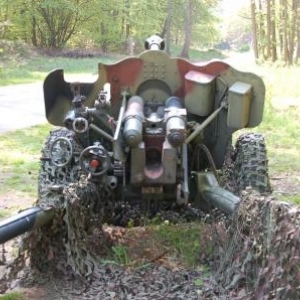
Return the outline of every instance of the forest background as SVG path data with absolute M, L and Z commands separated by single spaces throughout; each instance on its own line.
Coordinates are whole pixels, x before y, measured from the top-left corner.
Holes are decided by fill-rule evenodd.
M 131 54 L 142 51 L 144 39 L 151 34 L 158 33 L 166 40 L 166 49 L 169 53 L 172 45 L 180 45 L 179 54 L 184 57 L 188 57 L 190 48 L 198 49 L 217 48 L 223 50 L 232 49 L 242 51 L 253 50 L 256 60 L 282 61 L 290 65 L 298 62 L 300 55 L 300 2 L 296 0 L 245 0 L 241 1 L 219 0 L 142 0 L 136 1 L 128 0 L 20 0 L 12 1 L 0 0 L 0 40 L 20 40 L 30 45 L 44 49 L 78 48 L 85 49 L 98 49 L 105 53 L 111 52 Z

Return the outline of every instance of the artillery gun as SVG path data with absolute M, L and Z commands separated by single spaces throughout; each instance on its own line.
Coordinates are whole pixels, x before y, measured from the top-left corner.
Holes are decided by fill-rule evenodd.
M 96 186 L 100 201 L 112 203 L 117 200 L 140 203 L 145 207 L 160 207 L 162 203 L 183 205 L 191 202 L 198 206 L 205 203 L 218 208 L 227 213 L 233 213 L 240 203 L 239 192 L 249 185 L 264 193 L 270 190 L 267 168 L 267 161 L 263 137 L 257 134 L 243 135 L 237 141 L 235 148 L 231 146 L 233 133 L 239 129 L 256 127 L 262 121 L 265 95 L 265 88 L 262 79 L 254 74 L 241 72 L 222 61 L 211 61 L 207 63 L 193 63 L 185 59 L 170 57 L 164 50 L 164 42 L 159 36 L 152 36 L 144 42 L 146 50 L 136 57 L 129 57 L 111 65 L 98 63 L 98 79 L 93 83 L 65 82 L 63 69 L 55 70 L 46 77 L 43 85 L 46 117 L 51 124 L 59 127 L 51 132 L 42 151 L 41 164 L 39 179 L 39 202 L 36 206 L 0 223 L 0 244 L 31 229 L 50 223 L 55 214 L 54 206 L 43 206 L 43 200 L 54 199 L 62 204 L 65 200 L 64 190 L 71 184 L 78 182 L 82 174 Z M 220 186 L 217 171 L 222 168 L 227 157 L 231 153 L 231 176 L 235 184 L 235 190 L 230 191 Z

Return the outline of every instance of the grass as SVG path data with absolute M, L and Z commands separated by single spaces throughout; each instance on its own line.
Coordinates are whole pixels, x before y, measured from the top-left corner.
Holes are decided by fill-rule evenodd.
M 1 151 L 0 162 L 2 169 L 0 180 L 0 189 L 1 193 L 18 192 L 20 195 L 36 197 L 37 193 L 37 179 L 39 167 L 39 160 L 41 149 L 44 143 L 45 139 L 51 128 L 51 125 L 41 125 L 6 133 L 0 135 L 0 147 Z
M 261 66 L 257 66 L 257 69 L 262 71 L 261 72 L 264 80 L 269 90 L 269 94 L 277 98 L 290 98 L 288 97 L 299 98 L 300 96 L 300 89 L 297 88 L 299 84 L 300 69 L 299 66 L 284 67 L 263 65 Z
M 300 131 L 300 89 L 296 88 L 298 84 L 298 79 L 300 75 L 300 69 L 298 66 L 286 67 L 282 67 L 278 65 L 270 65 L 266 64 L 256 65 L 244 59 L 239 66 L 239 69 L 255 73 L 263 77 L 266 88 L 266 99 L 263 120 L 261 124 L 255 128 L 246 131 L 260 132 L 264 134 L 267 146 L 269 163 L 269 168 L 271 176 L 278 173 L 285 172 L 291 173 L 300 172 L 300 143 L 299 139 Z M 287 103 L 291 104 L 289 107 Z
M 300 195 L 290 195 L 288 196 L 283 196 L 282 199 L 283 201 L 290 202 L 300 205 Z
M 107 56 L 102 56 L 90 58 L 83 58 L 77 59 L 75 58 L 42 56 L 34 52 L 33 54 L 29 53 L 23 48 L 24 55 L 20 57 L 16 52 L 13 57 L 2 57 L 0 52 L 0 61 L 3 60 L 0 64 L 0 86 L 4 86 L 6 85 L 28 83 L 44 79 L 49 72 L 57 68 L 64 69 L 65 74 L 82 74 L 97 75 L 98 71 L 97 67 L 99 62 L 106 63 L 114 63 L 124 56 L 119 55 Z M 208 60 L 215 58 L 223 58 L 220 52 L 214 50 L 200 51 L 193 49 L 190 52 L 190 59 L 199 61 Z M 179 56 L 181 49 L 179 46 L 174 46 L 172 50 L 172 55 Z M 19 52 L 23 49 L 18 49 Z M 27 58 L 29 55 L 30 59 Z
M 9 68 L 3 68 L 0 74 L 0 81 L 2 86 L 14 84 L 28 83 L 44 79 L 49 72 L 55 69 L 64 69 L 66 74 L 85 74 L 96 75 L 98 72 L 97 67 L 99 62 L 107 63 L 111 63 L 116 60 L 112 58 L 84 58 L 80 59 L 57 57 L 45 57 L 39 56 L 32 59 L 33 60 L 26 61 L 20 64 L 15 62 L 10 64 Z
M 176 254 L 185 265 L 189 267 L 193 267 L 197 265 L 201 264 L 201 258 L 210 256 L 212 253 L 212 249 L 210 245 L 205 239 L 205 234 L 203 234 L 203 228 L 204 224 L 198 223 L 193 223 L 173 225 L 168 225 L 163 223 L 162 225 L 158 226 L 156 231 L 157 237 L 162 244 L 168 246 L 172 249 L 175 250 Z
M 222 53 L 216 50 L 212 49 L 206 50 L 208 51 L 203 51 L 195 49 L 190 49 L 189 54 L 189 56 L 190 60 L 195 61 L 205 61 L 213 59 L 219 59 L 224 58 L 224 54 L 223 56 Z M 173 45 L 171 49 L 171 55 L 176 57 L 180 56 L 182 48 L 182 46 L 174 45 Z
M 124 266 L 128 266 L 130 263 L 131 262 L 127 247 L 126 247 L 122 245 L 117 245 L 112 247 L 112 251 L 114 260 L 116 263 Z
M 23 293 L 18 291 L 15 291 L 11 292 L 1 296 L 0 294 L 0 300 L 21 300 L 23 298 L 22 294 Z
M 267 104 L 265 110 L 264 119 L 260 126 L 252 130 L 253 131 L 260 132 L 264 134 L 267 146 L 270 174 L 274 174 L 283 172 L 287 172 L 291 173 L 296 172 L 300 172 L 300 154 L 299 150 L 300 146 L 300 142 L 298 138 L 300 131 L 300 122 L 298 121 L 300 117 L 300 107 L 297 109 L 292 107 L 280 111 L 275 109 L 268 103 Z
M 0 209 L 0 220 L 4 218 L 9 216 L 10 215 L 10 211 L 6 209 Z
M 212 257 L 212 226 L 201 221 L 192 223 L 182 223 L 174 224 L 161 221 L 157 219 L 153 225 L 150 219 L 146 226 L 124 229 L 118 232 L 118 228 L 114 228 L 114 237 L 119 237 L 117 240 L 113 237 L 114 244 L 111 248 L 111 252 L 108 253 L 107 259 L 104 257 L 104 262 L 113 263 L 129 267 L 143 267 L 153 262 L 170 267 L 178 267 L 178 265 L 188 267 L 201 267 L 204 273 L 204 264 L 206 260 Z M 112 232 L 107 226 L 108 234 Z

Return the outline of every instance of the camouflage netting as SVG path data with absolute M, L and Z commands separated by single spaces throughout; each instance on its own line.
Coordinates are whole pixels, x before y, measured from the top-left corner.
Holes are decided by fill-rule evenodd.
M 101 268 L 101 258 L 107 254 L 113 243 L 113 238 L 106 232 L 102 230 L 102 225 L 107 222 L 109 223 L 116 222 L 126 226 L 129 220 L 137 224 L 143 221 L 143 215 L 140 208 L 136 206 L 131 206 L 123 202 L 114 202 L 110 197 L 111 193 L 107 187 L 103 185 L 95 184 L 87 179 L 86 175 L 81 175 L 80 179 L 78 183 L 71 183 L 66 186 L 62 194 L 56 193 L 48 194 L 39 201 L 39 206 L 47 209 L 50 207 L 55 209 L 57 213 L 52 223 L 51 227 L 45 227 L 30 233 L 26 240 L 26 247 L 29 248 L 32 265 L 42 270 L 46 266 L 50 265 L 61 270 L 71 270 L 74 274 L 86 277 L 96 272 L 97 269 Z M 175 211 L 162 211 L 158 214 L 162 219 L 166 218 L 172 222 L 176 220 L 176 222 L 198 218 L 202 213 L 190 207 L 179 213 Z
M 48 293 L 44 299 L 117 299 L 150 299 L 149 295 L 155 299 L 165 299 L 167 295 L 171 299 L 197 298 L 198 290 L 194 283 L 201 275 L 201 271 L 191 270 L 172 270 L 162 266 L 150 263 L 145 264 L 142 268 L 135 269 L 131 271 L 115 264 L 103 263 L 103 255 L 110 246 L 112 242 L 102 229 L 102 224 L 105 207 L 107 193 L 104 188 L 87 180 L 86 176 L 82 176 L 77 184 L 72 183 L 65 187 L 62 193 L 57 193 L 57 198 L 53 195 L 42 199 L 38 204 L 44 208 L 55 207 L 57 212 L 52 224 L 34 231 L 23 238 L 23 245 L 19 255 L 12 264 L 8 266 L 8 271 L 6 275 L 0 282 L 0 293 L 12 287 L 11 283 L 21 276 L 17 274 L 23 272 L 22 286 L 33 285 L 46 286 Z M 29 259 L 31 263 L 31 271 L 25 276 L 24 274 Z
M 82 175 L 78 183 L 72 183 L 63 190 L 63 202 L 56 201 L 54 197 L 48 198 L 48 203 L 46 197 L 39 203 L 41 207 L 55 207 L 57 214 L 50 228 L 42 228 L 34 232 L 29 235 L 29 240 L 34 240 L 36 244 L 30 246 L 32 264 L 42 270 L 46 262 L 64 271 L 69 270 L 73 273 L 82 276 L 90 276 L 97 267 L 99 261 L 96 257 L 106 250 L 106 245 L 109 245 L 109 241 L 102 229 L 102 222 L 104 214 L 104 200 L 107 196 L 106 189 L 87 180 L 86 176 Z
M 81 295 L 80 299 L 92 299 L 96 295 L 105 299 L 110 299 L 110 293 L 124 296 L 135 295 L 132 299 L 143 299 L 141 295 L 148 299 L 152 295 L 158 295 L 160 289 L 165 289 L 164 296 L 185 297 L 196 299 L 203 297 L 207 299 L 300 299 L 300 293 L 300 210 L 297 206 L 279 202 L 272 196 L 263 196 L 249 189 L 243 192 L 241 205 L 236 215 L 231 219 L 218 219 L 216 223 L 208 222 L 206 233 L 213 232 L 214 260 L 208 256 L 208 261 L 213 267 L 213 275 L 208 282 L 207 278 L 203 279 L 202 296 L 199 296 L 199 288 L 194 283 L 197 278 L 201 277 L 201 272 L 182 270 L 172 271 L 154 264 L 143 272 L 139 269 L 128 272 L 119 266 L 108 266 L 102 263 L 101 259 L 113 241 L 101 230 L 104 207 L 99 200 L 103 197 L 96 186 L 88 181 L 83 175 L 77 184 L 70 184 L 63 192 L 65 203 L 57 201 L 57 214 L 51 227 L 45 227 L 31 233 L 24 239 L 21 254 L 10 267 L 10 271 L 5 278 L 8 283 L 11 278 L 16 277 L 16 273 L 25 268 L 28 257 L 31 261 L 32 269 L 37 269 L 43 272 L 42 279 L 56 271 L 73 280 L 68 279 L 65 283 L 66 287 L 64 293 L 74 294 L 74 281 L 76 286 L 76 293 Z M 64 280 L 60 278 L 54 285 L 63 284 Z M 124 285 L 124 281 L 130 288 L 124 290 Z M 147 284 L 142 282 L 145 275 Z M 118 280 L 114 284 L 110 280 Z M 148 282 L 153 276 L 153 282 Z
M 240 295 L 244 299 L 300 299 L 300 287 L 299 283 L 300 277 L 300 208 L 297 206 L 281 202 L 270 196 L 262 196 L 246 188 L 242 196 L 243 200 L 239 209 L 236 215 L 227 229 L 225 223 L 218 225 L 218 235 L 219 257 L 215 275 L 216 281 L 224 288 L 223 292 L 235 289 L 240 291 Z

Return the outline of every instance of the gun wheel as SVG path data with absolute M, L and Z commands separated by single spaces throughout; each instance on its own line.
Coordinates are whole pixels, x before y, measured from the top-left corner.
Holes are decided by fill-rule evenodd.
M 239 137 L 236 143 L 234 152 L 233 157 L 233 175 L 236 186 L 237 192 L 240 193 L 247 187 L 251 187 L 261 193 L 267 193 L 271 192 L 271 188 L 270 183 L 268 172 L 268 164 L 266 148 L 265 141 L 263 135 L 256 133 L 247 133 L 249 134 L 244 134 Z
M 73 156 L 73 149 L 71 141 L 68 138 L 64 137 L 60 137 L 55 140 L 51 144 L 49 152 L 50 158 L 53 164 L 58 167 L 63 167 L 69 164 Z
M 46 140 L 44 148 L 42 150 L 41 164 L 38 181 L 38 185 L 39 205 L 53 205 L 62 204 L 62 190 L 71 183 L 79 180 L 81 174 L 79 166 L 79 155 L 84 148 L 76 141 L 73 133 L 65 128 L 60 128 L 52 131 Z M 67 152 L 67 163 L 59 164 L 52 160 L 52 155 L 53 145 L 55 145 L 56 141 L 61 141 L 67 144 L 68 148 L 73 150 Z

